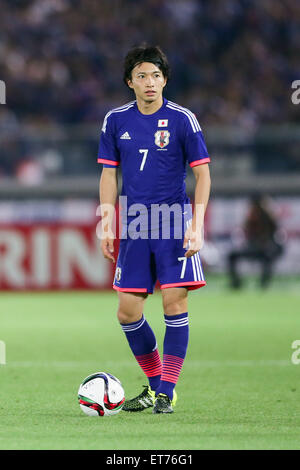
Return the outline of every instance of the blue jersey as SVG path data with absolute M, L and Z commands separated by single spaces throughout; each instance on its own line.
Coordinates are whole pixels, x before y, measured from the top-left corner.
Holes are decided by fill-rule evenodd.
M 148 207 L 152 204 L 169 204 L 178 203 L 183 204 L 187 199 L 185 187 L 186 167 L 187 162 L 191 167 L 209 162 L 210 160 L 200 126 L 195 116 L 191 111 L 164 98 L 162 107 L 155 113 L 148 115 L 143 114 L 139 111 L 136 100 L 110 111 L 105 117 L 102 129 L 99 148 L 98 161 L 106 166 L 121 166 L 123 186 L 122 195 L 127 197 L 128 205 L 140 203 Z

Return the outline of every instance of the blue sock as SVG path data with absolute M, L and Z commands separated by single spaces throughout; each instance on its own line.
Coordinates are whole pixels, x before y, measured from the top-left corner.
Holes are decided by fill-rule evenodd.
M 186 354 L 189 337 L 189 331 L 188 312 L 172 316 L 164 315 L 166 327 L 164 342 L 162 371 L 160 384 L 155 394 L 163 393 L 169 396 L 171 400 L 173 397 L 173 391 L 177 383 Z
M 124 331 L 130 347 L 138 363 L 147 377 L 152 390 L 156 391 L 160 383 L 160 380 L 162 365 L 158 350 L 155 336 L 150 326 L 143 315 L 141 320 L 127 324 L 121 324 L 122 330 Z

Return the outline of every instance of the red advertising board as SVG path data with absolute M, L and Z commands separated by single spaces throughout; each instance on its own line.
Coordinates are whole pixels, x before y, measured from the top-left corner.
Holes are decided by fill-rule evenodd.
M 37 223 L 27 224 L 0 224 L 0 290 L 37 290 L 60 289 L 102 289 L 111 288 L 112 284 L 114 266 L 103 258 L 100 247 L 100 242 L 97 237 L 95 223 Z

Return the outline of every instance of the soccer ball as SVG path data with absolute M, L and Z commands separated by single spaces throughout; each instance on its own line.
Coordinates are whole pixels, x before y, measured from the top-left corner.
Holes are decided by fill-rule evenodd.
M 109 416 L 117 414 L 121 410 L 125 400 L 124 390 L 119 379 L 109 373 L 101 372 L 97 372 L 86 377 L 80 385 L 78 392 L 78 399 L 80 407 L 84 413 L 90 416 Z

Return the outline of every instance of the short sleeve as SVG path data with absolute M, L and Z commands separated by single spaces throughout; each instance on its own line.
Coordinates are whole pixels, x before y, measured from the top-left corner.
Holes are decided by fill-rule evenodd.
M 184 144 L 185 154 L 190 167 L 192 167 L 210 162 L 210 156 L 209 156 L 204 138 L 201 128 L 195 115 L 190 113 L 186 116 L 185 125 Z
M 115 139 L 114 127 L 113 116 L 110 111 L 105 117 L 103 123 L 100 139 L 98 155 L 98 163 L 101 163 L 105 165 L 105 167 L 115 167 L 119 166 L 120 162 L 119 152 L 116 146 Z

